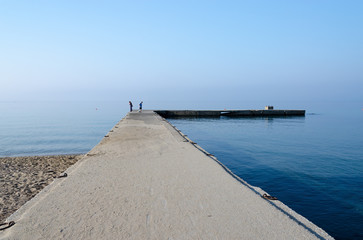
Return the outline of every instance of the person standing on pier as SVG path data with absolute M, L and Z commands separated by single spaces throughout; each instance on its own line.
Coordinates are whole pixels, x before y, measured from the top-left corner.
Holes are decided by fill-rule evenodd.
M 139 105 L 139 112 L 143 111 L 142 110 L 142 107 L 143 101 L 141 101 Z
M 130 112 L 132 112 L 132 109 L 133 105 L 131 101 L 129 101 L 130 108 Z

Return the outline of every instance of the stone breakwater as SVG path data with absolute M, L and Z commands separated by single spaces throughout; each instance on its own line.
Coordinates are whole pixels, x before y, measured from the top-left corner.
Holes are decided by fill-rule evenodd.
M 332 239 L 327 233 L 277 200 L 262 197 L 266 194 L 262 189 L 251 186 L 233 174 L 213 157 L 158 115 L 152 111 L 131 112 L 112 128 L 106 136 L 83 158 L 67 170 L 68 177 L 57 179 L 8 218 L 8 222 L 14 221 L 15 225 L 0 233 L 0 239 L 218 239 Z
M 305 110 L 155 110 L 156 113 L 165 118 L 173 118 L 196 117 L 206 117 L 217 118 L 222 116 L 229 117 L 280 117 L 305 116 Z

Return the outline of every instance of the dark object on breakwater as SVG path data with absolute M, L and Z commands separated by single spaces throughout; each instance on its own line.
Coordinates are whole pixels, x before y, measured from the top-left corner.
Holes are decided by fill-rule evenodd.
M 0 230 L 1 231 L 11 227 L 16 224 L 14 223 L 16 222 L 12 221 L 8 223 L 4 223 L 0 224 L 1 227 Z M 5 227 L 2 227 L 3 226 Z
M 65 173 L 63 174 L 58 176 L 58 178 L 64 178 L 68 176 L 67 173 Z
M 272 116 L 305 116 L 305 110 L 154 110 L 154 112 L 165 118 L 186 117 L 218 117 L 222 116 L 233 117 L 249 117 Z
M 278 198 L 265 194 L 263 194 L 262 197 L 268 200 L 278 200 Z

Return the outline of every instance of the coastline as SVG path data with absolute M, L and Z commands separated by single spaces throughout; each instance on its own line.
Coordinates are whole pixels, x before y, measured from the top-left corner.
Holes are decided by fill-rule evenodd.
M 183 135 L 162 118 L 149 110 L 141 113 L 130 113 L 111 129 L 107 135 L 79 162 L 67 170 L 68 177 L 56 180 L 6 220 L 17 223 L 10 229 L 0 234 L 0 238 L 17 239 L 43 238 L 92 239 L 109 238 L 128 239 L 132 238 L 143 239 L 194 239 L 192 238 L 209 239 L 214 237 L 226 239 L 292 239 L 333 239 L 326 232 L 286 206 L 280 201 L 272 202 L 261 197 L 262 189 L 250 186 L 242 180 L 234 177 L 217 161 L 211 161 L 211 157 L 201 150 L 196 150 L 196 143 L 185 139 Z
M 85 155 L 51 155 L 49 156 L 30 156 L 8 157 L 0 157 L 0 187 L 1 191 L 0 200 L 0 224 L 23 205 L 37 194 L 45 187 L 50 184 L 53 180 L 68 168 L 82 158 Z

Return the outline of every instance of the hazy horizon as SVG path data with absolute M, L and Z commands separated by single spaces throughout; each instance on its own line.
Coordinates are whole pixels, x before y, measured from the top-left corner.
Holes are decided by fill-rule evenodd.
M 62 101 L 66 100 L 85 101 L 117 101 L 124 102 L 129 100 L 142 101 L 158 106 L 175 101 L 189 103 L 217 102 L 221 107 L 231 103 L 262 102 L 272 104 L 284 102 L 325 101 L 363 101 L 363 26 L 363 1 L 306 1 L 302 2 L 288 1 L 184 1 L 180 2 L 158 1 L 101 1 L 68 1 L 54 2 L 2 1 L 0 11 L 0 24 L 2 35 L 0 39 L 0 76 L 1 80 L 0 101 Z

